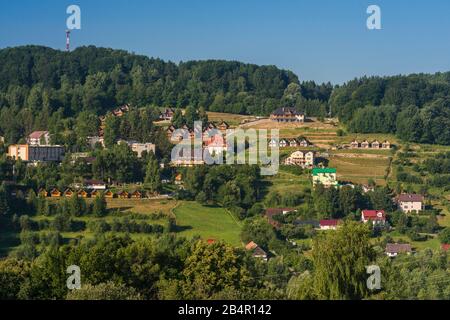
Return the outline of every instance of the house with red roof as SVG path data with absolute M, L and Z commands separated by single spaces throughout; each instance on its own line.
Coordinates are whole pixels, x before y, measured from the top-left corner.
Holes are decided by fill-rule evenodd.
M 319 225 L 320 230 L 336 230 L 340 222 L 340 220 L 336 219 L 328 219 L 324 220 L 320 220 Z
M 245 246 L 245 249 L 248 251 L 252 251 L 252 256 L 255 258 L 259 258 L 263 260 L 263 261 L 267 261 L 267 259 L 268 257 L 266 252 L 254 242 L 252 241 Z
M 29 145 L 36 146 L 46 146 L 50 145 L 50 135 L 48 131 L 33 131 L 27 138 L 27 142 Z
M 386 215 L 384 210 L 363 210 L 361 216 L 361 221 L 364 223 L 370 222 L 374 225 L 384 225 L 386 221 Z
M 443 244 L 442 243 L 441 248 L 443 251 L 448 251 L 450 248 L 450 244 Z

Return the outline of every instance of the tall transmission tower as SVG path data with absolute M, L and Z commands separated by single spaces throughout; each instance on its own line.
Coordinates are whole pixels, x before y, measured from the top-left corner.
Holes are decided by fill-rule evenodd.
M 66 51 L 69 52 L 70 50 L 70 35 L 71 31 L 70 30 L 66 30 Z

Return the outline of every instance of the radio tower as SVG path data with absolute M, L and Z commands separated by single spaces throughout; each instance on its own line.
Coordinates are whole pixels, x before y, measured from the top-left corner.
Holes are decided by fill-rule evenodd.
M 70 35 L 71 31 L 70 30 L 66 30 L 66 51 L 69 52 L 70 50 Z

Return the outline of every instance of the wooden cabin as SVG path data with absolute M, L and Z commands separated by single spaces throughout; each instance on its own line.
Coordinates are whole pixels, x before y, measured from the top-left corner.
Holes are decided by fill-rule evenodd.
M 118 193 L 118 198 L 123 199 L 128 199 L 129 197 L 129 193 L 125 191 L 122 191 Z
M 96 190 L 93 190 L 90 194 L 91 197 L 94 198 L 100 195 L 100 191 Z
M 50 192 L 50 196 L 53 197 L 61 197 L 61 192 L 56 188 L 55 188 Z
M 64 196 L 69 198 L 73 196 L 74 192 L 70 189 L 66 189 L 64 193 Z
M 141 192 L 138 190 L 134 191 L 131 195 L 131 198 L 137 199 L 141 199 L 143 196 L 142 192 Z
M 385 140 L 382 144 L 382 148 L 385 149 L 390 149 L 391 147 L 391 145 L 389 141 Z
M 80 190 L 78 193 L 78 196 L 82 198 L 88 198 L 89 194 L 84 190 Z
M 112 191 L 108 190 L 107 190 L 104 195 L 106 199 L 107 198 L 114 198 L 115 195 Z
M 181 185 L 183 182 L 182 175 L 180 172 L 175 178 L 175 184 L 177 185 Z
M 39 189 L 38 194 L 38 196 L 44 197 L 48 197 L 48 193 L 45 189 L 41 188 L 43 189 Z

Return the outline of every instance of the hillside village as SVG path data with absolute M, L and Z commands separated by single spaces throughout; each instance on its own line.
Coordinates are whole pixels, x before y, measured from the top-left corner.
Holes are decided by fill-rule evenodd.
M 377 186 L 373 179 L 368 175 L 366 184 L 349 181 L 340 175 L 337 168 L 325 166 L 333 157 L 330 151 L 342 149 L 331 144 L 326 148 L 319 148 L 312 143 L 316 138 L 314 134 L 309 136 L 308 123 L 318 122 L 316 119 L 310 119 L 294 108 L 279 108 L 270 115 L 269 121 L 280 123 L 298 123 L 295 129 L 303 133 L 297 138 L 280 138 L 279 140 L 269 139 L 267 143 L 270 148 L 288 149 L 282 164 L 286 167 L 297 167 L 308 176 L 313 189 L 317 188 L 356 189 L 362 194 L 373 192 Z M 156 199 L 166 199 L 170 201 L 177 197 L 177 189 L 184 189 L 183 178 L 185 171 L 175 169 L 206 165 L 202 159 L 183 158 L 169 162 L 169 166 L 174 167 L 170 179 L 159 178 L 161 184 L 166 184 L 166 190 L 174 190 L 169 193 L 152 192 L 146 189 L 145 185 L 139 183 L 123 185 L 120 181 L 110 181 L 96 180 L 91 177 L 82 181 L 61 187 L 55 186 L 42 187 L 34 191 L 37 196 L 54 200 L 77 197 L 85 199 L 94 199 L 101 195 L 107 200 L 115 199 L 120 200 L 131 199 L 136 201 Z M 31 166 L 38 166 L 45 163 L 61 163 L 67 155 L 64 146 L 52 144 L 49 131 L 34 131 L 25 138 L 26 144 L 9 145 L 7 155 L 11 160 L 19 160 Z M 200 135 L 204 150 L 211 154 L 223 154 L 227 152 L 226 132 L 231 126 L 222 119 L 216 122 L 208 122 Z M 392 207 L 406 214 L 420 215 L 424 212 L 432 210 L 424 195 L 401 191 L 392 196 Z M 355 220 L 370 224 L 373 228 L 383 230 L 389 234 L 394 229 L 392 223 L 387 219 L 385 209 L 379 208 L 354 207 L 360 215 Z M 117 108 L 104 116 L 99 117 L 98 136 L 87 136 L 87 143 L 93 150 L 98 146 L 105 147 L 104 135 L 107 117 L 121 117 L 131 110 L 129 104 Z M 176 144 L 185 137 L 172 135 L 177 128 L 171 123 L 176 111 L 172 108 L 163 108 L 155 123 L 161 122 L 168 139 Z M 302 218 L 296 218 L 286 226 L 310 226 L 317 230 L 334 230 L 343 223 L 343 219 L 308 220 L 304 223 Z M 117 145 L 125 144 L 139 159 L 156 152 L 156 145 L 149 141 L 140 141 L 117 139 Z M 366 139 L 359 142 L 356 138 L 342 148 L 350 150 L 391 150 L 392 146 L 387 139 L 381 143 L 376 139 L 370 142 Z M 267 208 L 264 214 L 270 223 L 277 231 L 286 224 L 274 219 L 274 215 L 284 216 L 297 211 L 297 209 Z M 95 161 L 95 156 L 89 152 L 67 154 L 73 163 L 80 160 L 91 166 Z M 269 255 L 251 240 L 245 247 L 259 257 L 266 261 Z M 195 131 L 184 124 L 180 129 L 186 130 L 188 139 L 194 140 Z M 13 195 L 21 190 L 15 190 L 12 182 L 9 187 Z M 266 121 L 261 119 L 253 122 L 258 128 L 258 122 Z M 334 213 L 330 211 L 328 218 L 334 217 Z M 390 248 L 393 244 L 387 243 L 385 248 Z M 164 168 L 165 163 L 159 163 L 160 168 Z M 443 243 L 441 248 L 446 248 L 447 244 Z M 242 123 L 233 124 L 238 128 Z M 284 130 L 292 131 L 291 126 Z M 223 114 L 224 117 L 234 116 Z M 359 152 L 357 156 L 364 156 Z M 401 237 L 398 241 L 404 241 Z
M 421 131 L 409 122 L 413 111 L 410 100 L 395 109 L 378 101 L 377 109 L 366 107 L 351 92 L 356 84 L 338 86 L 301 82 L 289 71 L 221 61 L 199 62 L 176 65 L 120 52 L 113 58 L 109 50 L 86 48 L 79 52 L 96 58 L 72 61 L 91 65 L 72 75 L 71 82 L 58 73 L 58 85 L 51 90 L 38 82 L 29 88 L 8 86 L 0 82 L 0 280 L 7 283 L 12 293 L 0 291 L 1 297 L 37 299 L 65 299 L 69 293 L 57 285 L 49 289 L 43 278 L 59 283 L 63 276 L 41 267 L 41 263 L 53 265 L 51 270 L 64 270 L 60 262 L 75 262 L 92 272 L 86 279 L 93 286 L 120 284 L 147 299 L 336 299 L 378 299 L 448 297 L 448 285 L 434 280 L 448 277 L 447 255 L 450 244 L 450 141 L 441 140 L 445 135 L 442 128 L 421 113 L 413 119 Z M 262 175 L 262 168 L 268 165 L 259 158 L 257 164 L 207 164 L 209 158 L 226 159 L 230 151 L 235 151 L 231 129 L 267 130 L 269 135 L 256 141 L 244 140 L 242 153 L 248 158 L 263 146 L 279 152 L 279 167 L 275 175 Z M 341 276 L 341 269 L 347 268 L 365 280 L 366 266 L 374 264 L 382 266 L 384 286 L 381 291 L 370 291 L 364 286 L 338 288 L 335 295 L 320 287 L 318 280 Z M 418 99 L 417 104 L 438 114 L 447 107 L 441 93 L 430 105 Z M 174 159 L 172 151 L 186 143 L 190 147 L 195 143 L 200 144 L 201 154 L 181 153 Z M 35 50 L 56 60 L 73 58 L 46 49 L 29 47 L 24 55 Z M 101 61 L 102 56 L 118 63 L 113 70 Z M 387 87 L 398 88 L 395 79 L 383 79 Z M 203 278 L 215 269 L 217 281 Z M 16 273 L 23 267 L 31 283 Z M 270 136 L 271 129 L 279 130 L 279 138 Z M 374 79 L 362 79 L 358 85 L 363 86 Z M 91 74 L 97 64 L 105 69 Z M 431 82 L 442 81 L 440 75 L 434 75 Z M 330 115 L 328 105 L 338 110 Z M 389 112 L 396 116 L 382 119 Z M 50 80 L 42 79 L 49 87 Z

